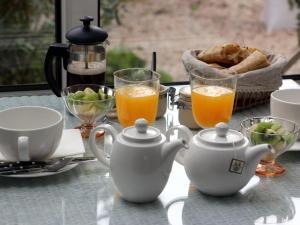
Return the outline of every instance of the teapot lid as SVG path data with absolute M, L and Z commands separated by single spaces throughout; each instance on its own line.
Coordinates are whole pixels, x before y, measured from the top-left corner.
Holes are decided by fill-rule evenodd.
M 124 129 L 122 133 L 122 136 L 126 139 L 130 141 L 137 142 L 152 142 L 161 140 L 161 134 L 159 130 L 153 127 L 149 126 L 148 127 L 148 122 L 146 119 L 142 118 L 141 119 L 137 119 L 135 122 L 135 125 Z
M 108 36 L 107 32 L 96 26 L 94 26 L 90 25 L 91 21 L 95 20 L 91 17 L 89 16 L 85 16 L 79 20 L 83 22 L 83 25 L 78 26 L 71 29 L 66 33 L 66 38 L 72 43 L 80 45 L 92 45 L 102 43 L 106 40 Z
M 214 127 L 216 128 L 211 128 L 200 131 L 197 136 L 200 141 L 207 144 L 216 146 L 233 147 L 242 145 L 244 142 L 244 135 L 239 132 L 228 128 L 230 127 L 225 123 L 219 123 Z

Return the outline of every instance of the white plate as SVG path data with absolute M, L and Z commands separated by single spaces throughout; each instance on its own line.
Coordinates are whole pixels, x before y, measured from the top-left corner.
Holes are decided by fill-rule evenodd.
M 54 175 L 69 171 L 79 165 L 76 163 L 68 165 L 56 172 L 39 172 L 41 173 L 35 172 L 23 174 L 5 175 L 1 175 L 0 173 L 0 177 L 4 177 L 21 178 L 29 178 L 42 177 Z

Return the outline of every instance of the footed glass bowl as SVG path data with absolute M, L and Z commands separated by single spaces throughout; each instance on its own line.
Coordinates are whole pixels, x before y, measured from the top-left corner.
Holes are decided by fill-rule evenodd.
M 95 126 L 97 121 L 104 118 L 109 111 L 113 108 L 114 104 L 114 90 L 108 87 L 95 84 L 79 84 L 64 88 L 62 91 L 62 97 L 66 106 L 70 113 L 79 119 L 83 123 L 77 128 L 80 128 L 82 137 L 84 138 L 88 138 L 91 130 Z
M 261 160 L 256 170 L 256 174 L 260 176 L 271 177 L 280 176 L 285 172 L 285 168 L 283 166 L 276 162 L 276 158 L 290 148 L 294 144 L 298 137 L 299 133 L 299 125 L 291 121 L 279 118 L 273 117 L 267 116 L 269 117 L 256 117 L 244 120 L 241 124 L 241 130 L 244 135 L 246 135 L 252 145 L 254 145 L 266 143 L 271 145 L 275 153 L 265 155 Z

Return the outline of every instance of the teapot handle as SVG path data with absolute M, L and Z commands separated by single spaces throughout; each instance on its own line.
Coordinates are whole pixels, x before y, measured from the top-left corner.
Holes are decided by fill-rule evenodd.
M 176 125 L 178 126 L 171 127 L 166 133 L 167 142 L 168 141 L 170 141 L 170 137 L 171 133 L 172 132 L 176 130 L 182 131 L 185 135 L 185 139 L 184 140 L 188 143 L 189 143 L 193 136 L 193 134 L 186 126 L 182 125 Z
M 178 125 L 169 129 L 166 133 L 167 142 L 168 141 L 170 141 L 170 136 L 173 131 L 178 130 L 183 132 L 185 136 L 185 138 L 182 138 L 188 143 L 189 143 L 193 136 L 193 134 L 186 126 L 182 125 Z M 175 157 L 176 161 L 183 165 L 183 162 L 185 150 L 184 148 L 183 148 L 179 150 Z
M 93 129 L 90 134 L 88 143 L 90 148 L 97 159 L 101 162 L 106 166 L 109 167 L 110 165 L 110 154 L 105 153 L 103 149 L 98 148 L 96 144 L 96 135 L 98 131 L 103 130 L 106 132 L 104 133 L 111 135 L 113 139 L 113 143 L 115 141 L 117 136 L 117 132 L 111 125 L 107 124 L 102 124 Z

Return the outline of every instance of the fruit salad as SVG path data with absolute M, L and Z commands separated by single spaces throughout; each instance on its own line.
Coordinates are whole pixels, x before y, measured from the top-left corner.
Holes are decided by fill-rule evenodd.
M 252 125 L 250 129 L 251 131 L 251 136 L 250 136 L 252 144 L 261 144 L 266 143 L 271 145 L 276 152 L 277 153 L 278 153 L 287 146 L 292 143 L 293 143 L 293 136 L 291 133 L 284 129 L 284 128 L 281 123 L 275 122 L 260 122 L 260 123 Z
M 99 113 L 108 108 L 110 108 L 108 104 L 112 104 L 112 101 L 104 101 L 107 100 L 112 100 L 113 97 L 104 93 L 102 89 L 99 89 L 97 93 L 92 89 L 87 87 L 82 91 L 77 91 L 74 93 L 69 93 L 67 97 L 67 102 L 69 106 L 72 111 L 76 111 L 76 114 L 88 116 L 93 116 Z

